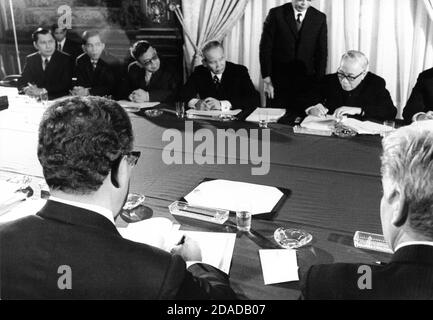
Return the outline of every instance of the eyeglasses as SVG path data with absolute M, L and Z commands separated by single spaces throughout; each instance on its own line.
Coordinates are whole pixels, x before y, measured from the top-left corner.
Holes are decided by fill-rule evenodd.
M 337 74 L 340 79 L 341 80 L 345 79 L 349 81 L 349 82 L 353 82 L 357 79 L 366 72 L 365 71 L 365 70 L 360 73 L 359 75 L 355 76 L 345 75 L 347 74 L 343 73 L 339 68 L 337 71 Z
M 156 61 L 160 59 L 159 58 L 158 54 L 155 54 L 152 58 L 142 61 L 139 62 L 144 66 L 147 66 Z
M 126 156 L 126 160 L 130 166 L 136 166 L 141 155 L 141 152 L 139 151 L 132 151 L 128 153 L 123 156 Z

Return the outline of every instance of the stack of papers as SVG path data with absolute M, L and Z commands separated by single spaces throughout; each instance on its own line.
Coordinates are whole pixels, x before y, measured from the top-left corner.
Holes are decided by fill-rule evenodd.
M 218 208 L 233 211 L 248 211 L 253 215 L 268 213 L 272 211 L 276 205 L 284 195 L 278 188 L 254 184 L 226 180 L 216 179 L 218 180 L 207 181 L 200 184 L 192 192 L 185 196 L 185 200 L 191 205 L 209 208 Z
M 386 133 L 390 132 L 394 130 L 394 128 L 380 124 L 369 121 L 361 121 L 356 119 L 350 118 L 343 118 L 341 121 L 342 124 L 357 132 L 359 134 L 373 135 L 377 135 Z
M 235 244 L 236 234 L 232 233 L 218 233 L 206 232 L 184 231 L 179 231 L 180 225 L 172 223 L 169 219 L 163 218 L 154 218 L 133 224 L 129 224 L 127 228 L 118 228 L 119 233 L 126 239 L 136 242 L 147 244 L 169 252 L 179 241 L 183 235 L 185 235 L 195 240 L 200 245 L 202 256 L 202 262 L 213 266 L 221 270 L 227 274 L 229 274 L 230 267 Z
M 263 273 L 264 283 L 266 285 L 281 283 L 286 282 L 299 281 L 297 257 L 295 250 L 283 249 L 279 249 L 275 250 L 259 250 L 259 254 Z
M 217 118 L 223 115 L 227 115 L 234 116 L 238 115 L 242 110 L 238 109 L 234 110 L 223 111 L 219 110 L 200 110 L 190 109 L 186 111 L 187 116 L 191 116 L 208 117 L 212 117 Z
M 301 124 L 301 127 L 312 130 L 323 131 L 328 131 L 332 132 L 334 130 L 337 120 L 334 116 L 328 115 L 324 117 L 308 116 L 307 116 Z
M 258 122 L 261 120 L 265 120 L 270 123 L 278 122 L 278 120 L 284 116 L 286 112 L 286 110 L 284 109 L 268 108 L 258 108 L 246 118 L 246 121 L 253 122 Z

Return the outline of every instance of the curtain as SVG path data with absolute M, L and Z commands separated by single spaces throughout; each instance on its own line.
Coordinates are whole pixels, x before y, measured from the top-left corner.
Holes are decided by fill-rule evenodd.
M 9 5 L 7 2 L 7 0 L 0 0 L 0 38 L 3 38 L 5 35 L 5 31 L 9 29 L 8 22 L 8 17 L 7 13 L 10 10 Z
M 217 40 L 221 41 L 243 15 L 247 4 L 251 0 L 188 0 L 182 2 L 182 8 L 185 26 L 189 33 L 196 47 L 201 48 L 207 42 L 211 40 Z M 188 71 L 201 63 L 201 57 L 197 54 L 193 45 L 186 40 L 184 48 L 185 61 Z
M 433 0 L 424 0 L 425 5 L 427 9 L 429 15 L 432 20 L 433 18 Z
M 341 56 L 345 51 L 353 49 L 363 51 L 370 58 L 370 70 L 384 78 L 395 103 L 398 107 L 400 116 L 404 106 L 420 72 L 433 66 L 433 26 L 424 2 L 433 3 L 433 1 L 393 0 L 313 0 L 312 5 L 327 15 L 328 25 L 328 60 L 327 73 L 333 73 L 338 68 Z M 245 65 L 249 68 L 252 79 L 256 86 L 262 91 L 262 85 L 259 61 L 259 45 L 263 23 L 270 8 L 283 4 L 289 1 L 273 0 L 268 1 L 252 0 L 246 5 L 244 17 L 237 22 L 224 41 L 228 54 L 228 59 Z M 430 8 L 433 13 L 433 7 Z

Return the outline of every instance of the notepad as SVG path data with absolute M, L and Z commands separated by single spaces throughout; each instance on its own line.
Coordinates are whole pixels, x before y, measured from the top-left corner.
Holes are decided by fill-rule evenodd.
M 276 205 L 284 195 L 282 191 L 275 187 L 261 185 L 227 180 L 218 179 L 200 183 L 194 190 L 184 197 L 189 204 L 208 208 L 218 208 L 233 211 L 249 211 L 253 215 L 272 212 Z
M 256 108 L 255 111 L 250 114 L 246 119 L 246 121 L 253 122 L 258 122 L 261 120 L 265 120 L 270 123 L 276 122 L 285 115 L 286 111 L 285 109 L 269 108 Z
M 168 252 L 179 242 L 183 235 L 185 235 L 197 241 L 201 249 L 202 257 L 202 262 L 213 266 L 228 274 L 229 273 L 236 237 L 235 233 L 223 233 L 184 231 L 179 230 L 180 224 L 173 224 L 169 219 L 163 218 L 153 218 L 132 224 L 129 224 L 127 228 L 118 228 L 119 233 L 126 239 L 136 242 L 147 244 L 161 249 Z
M 277 249 L 275 250 L 259 250 L 259 254 L 261 263 L 264 281 L 265 285 L 277 284 L 278 283 L 288 282 L 299 281 L 297 257 L 295 250 L 283 249 Z

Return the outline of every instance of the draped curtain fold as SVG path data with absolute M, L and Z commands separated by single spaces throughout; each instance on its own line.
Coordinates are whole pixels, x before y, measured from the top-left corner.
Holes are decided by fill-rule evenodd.
M 200 52 L 196 52 L 195 48 L 201 48 L 207 42 L 211 40 L 217 40 L 221 41 L 239 20 L 243 16 L 246 6 L 250 0 L 188 0 L 182 2 L 182 10 L 184 18 L 184 23 L 186 28 L 189 33 L 194 45 L 186 41 L 184 48 L 185 61 L 188 71 L 201 63 Z
M 431 17 L 433 17 L 433 0 L 416 1 L 407 0 L 313 0 L 312 5 L 327 15 L 328 25 L 328 61 L 327 72 L 331 73 L 336 71 L 343 53 L 348 50 L 360 50 L 368 56 L 370 61 L 370 70 L 384 78 L 387 82 L 387 86 L 398 108 L 400 114 L 416 81 L 418 74 L 425 69 L 433 67 L 433 25 Z M 270 8 L 289 2 L 280 0 L 252 0 L 245 6 L 245 14 L 234 26 L 225 39 L 225 43 L 228 59 L 245 65 L 249 68 L 253 83 L 263 92 L 259 61 L 259 44 L 264 21 Z

